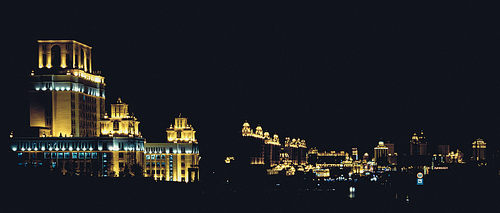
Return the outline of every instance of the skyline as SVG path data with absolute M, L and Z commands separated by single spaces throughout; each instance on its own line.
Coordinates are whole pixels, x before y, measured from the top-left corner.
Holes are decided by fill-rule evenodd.
M 494 24 L 499 22 L 491 6 L 472 3 L 468 5 L 403 5 L 322 5 L 284 5 L 235 3 L 231 5 L 161 5 L 145 7 L 141 5 L 117 5 L 116 11 L 108 11 L 104 6 L 84 5 L 81 11 L 95 11 L 91 17 L 83 18 L 70 17 L 74 11 L 37 3 L 26 8 L 15 7 L 1 18 L 15 21 L 2 23 L 2 28 L 9 29 L 1 46 L 8 51 L 2 53 L 5 76 L 2 83 L 12 103 L 6 106 L 7 120 L 20 122 L 3 124 L 2 133 L 7 138 L 10 131 L 29 127 L 27 109 L 27 90 L 22 88 L 23 78 L 36 68 L 36 39 L 73 39 L 93 47 L 93 71 L 101 70 L 107 84 L 106 109 L 120 97 L 140 121 L 143 136 L 151 142 L 163 141 L 171 119 L 181 113 L 186 116 L 197 130 L 201 147 L 219 147 L 236 142 L 231 135 L 239 136 L 242 124 L 247 120 L 253 127 L 260 124 L 272 134 L 276 132 L 279 136 L 305 139 L 308 146 L 326 150 L 373 149 L 380 138 L 399 144 L 408 144 L 413 133 L 424 129 L 431 149 L 432 144 L 449 144 L 452 149 L 470 153 L 472 141 L 482 137 L 489 147 L 498 147 L 499 137 L 495 130 L 500 126 L 497 112 L 498 76 L 494 73 L 498 67 L 498 43 Z M 56 10 L 41 19 L 43 8 Z M 131 9 L 136 11 L 125 14 L 121 12 Z M 69 17 L 61 22 L 59 17 Z

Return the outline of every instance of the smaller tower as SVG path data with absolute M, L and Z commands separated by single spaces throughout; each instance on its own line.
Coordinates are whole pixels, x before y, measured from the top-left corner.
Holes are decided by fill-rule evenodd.
M 473 155 L 471 160 L 474 161 L 482 161 L 486 160 L 486 144 L 483 139 L 479 138 L 472 143 L 472 147 Z

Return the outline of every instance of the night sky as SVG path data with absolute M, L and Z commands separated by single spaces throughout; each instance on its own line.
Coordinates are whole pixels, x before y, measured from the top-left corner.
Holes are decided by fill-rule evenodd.
M 470 156 L 472 142 L 478 137 L 483 138 L 490 148 L 497 147 L 500 139 L 499 88 L 500 25 L 499 6 L 479 3 L 403 3 L 399 2 L 317 3 L 275 2 L 260 1 L 249 3 L 171 3 L 151 4 L 135 3 L 87 5 L 81 4 L 3 3 L 1 16 L 1 61 L 4 121 L 0 130 L 5 139 L 12 130 L 20 137 L 29 125 L 29 107 L 25 76 L 37 68 L 37 39 L 73 39 L 93 47 L 92 54 L 93 70 L 100 70 L 105 77 L 107 108 L 120 97 L 141 122 L 140 129 L 148 142 L 164 141 L 166 129 L 181 112 L 196 129 L 202 156 L 220 157 L 227 146 L 238 146 L 239 132 L 245 119 L 254 127 L 259 123 L 272 134 L 277 133 L 283 141 L 285 136 L 298 137 L 306 140 L 308 147 L 317 147 L 321 150 L 349 150 L 352 146 L 371 155 L 380 138 L 394 142 L 401 152 L 408 152 L 407 146 L 413 132 L 425 130 L 430 150 L 438 144 L 450 144 L 452 150 L 460 149 Z

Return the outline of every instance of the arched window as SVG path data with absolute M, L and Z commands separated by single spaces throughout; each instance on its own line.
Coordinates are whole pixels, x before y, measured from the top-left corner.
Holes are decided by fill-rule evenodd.
M 61 47 L 60 49 L 59 45 L 54 45 L 51 49 L 51 63 L 52 67 L 58 68 L 61 67 Z
M 119 121 L 117 120 L 116 119 L 113 123 L 113 130 L 115 131 L 119 131 Z

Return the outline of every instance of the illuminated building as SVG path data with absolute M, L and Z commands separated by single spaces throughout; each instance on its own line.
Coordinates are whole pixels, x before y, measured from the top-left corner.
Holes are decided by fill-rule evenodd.
M 473 142 L 472 145 L 472 152 L 473 152 L 471 160 L 474 161 L 482 161 L 486 160 L 486 144 L 483 139 L 479 138 Z
M 289 157 L 291 159 L 291 163 L 294 165 L 304 165 L 307 163 L 306 160 L 306 145 L 305 140 L 298 139 L 292 138 L 294 139 L 290 139 L 290 137 L 286 137 L 285 140 L 283 150 Z M 277 135 L 275 134 L 274 136 L 275 140 L 279 140 Z
M 411 140 L 410 141 L 410 155 L 427 155 L 427 143 L 422 129 L 420 133 L 421 134 L 414 133 Z
M 256 128 L 254 133 L 248 122 L 244 122 L 242 130 L 242 136 L 251 140 L 245 140 L 245 143 L 251 144 L 245 155 L 249 155 L 250 164 L 260 165 L 264 165 L 266 167 L 272 167 L 278 165 L 280 161 L 281 143 L 280 143 L 278 135 L 274 134 L 272 139 L 269 135 L 269 132 L 264 132 L 261 126 L 259 124 Z M 288 147 L 297 149 L 305 147 L 305 140 L 299 141 L 295 140 L 293 143 L 289 141 Z M 294 153 L 292 150 L 288 155 L 294 157 Z M 303 160 L 296 157 L 296 163 Z
M 358 159 L 358 152 L 357 148 L 352 148 L 352 151 L 351 155 L 353 156 L 353 160 L 357 161 Z
M 367 153 L 366 152 L 363 156 L 363 162 L 365 163 L 370 161 L 369 154 Z
M 140 123 L 134 115 L 129 115 L 128 108 L 128 104 L 123 103 L 119 97 L 117 103 L 111 105 L 111 115 L 109 118 L 106 112 L 103 119 L 100 120 L 100 129 L 101 135 L 106 136 L 115 136 L 113 137 L 119 136 L 138 137 L 140 136 L 139 127 L 139 123 Z
M 72 136 L 77 137 L 92 137 L 99 136 L 98 122 L 104 114 L 105 96 L 105 88 L 104 77 L 97 71 L 92 71 L 91 67 L 91 47 L 73 40 L 38 40 L 39 52 L 39 65 L 37 71 L 31 71 L 29 96 L 30 104 L 30 127 L 38 130 L 37 135 L 41 137 L 68 137 Z
M 446 163 L 464 163 L 463 160 L 464 155 L 458 148 L 456 152 L 451 151 L 453 152 L 448 153 L 448 155 L 446 155 Z
M 12 151 L 16 152 L 18 157 L 18 164 L 21 166 L 44 166 L 62 173 L 65 175 L 85 175 L 103 177 L 120 177 L 127 176 L 124 171 L 131 171 L 131 167 L 135 165 L 143 165 L 144 138 L 114 137 L 36 137 L 17 138 L 13 137 L 11 141 L 11 147 Z
M 19 166 L 46 167 L 53 171 L 62 173 L 66 175 L 84 175 L 104 177 L 120 177 L 132 175 L 142 175 L 140 169 L 144 162 L 144 139 L 137 134 L 122 135 L 126 137 L 96 137 L 101 135 L 99 124 L 104 117 L 105 99 L 105 88 L 104 77 L 100 75 L 100 72 L 92 71 L 91 54 L 91 47 L 73 40 L 38 40 L 39 50 L 38 69 L 31 72 L 29 93 L 30 107 L 30 127 L 38 131 L 31 137 L 15 137 L 11 134 L 10 140 L 11 150 L 16 152 Z
M 387 161 L 387 150 L 388 150 L 387 146 L 384 145 L 384 141 L 379 141 L 377 146 L 374 149 L 373 147 L 374 153 L 375 162 L 377 162 L 378 163 L 382 158 L 385 161 Z
M 383 145 L 387 146 L 388 150 L 387 154 L 388 162 L 389 163 L 393 165 L 396 165 L 397 163 L 397 153 L 395 153 L 394 143 L 388 141 Z
M 195 131 L 193 127 L 187 123 L 187 119 L 180 116 L 175 119 L 175 124 L 166 129 L 166 142 L 158 143 L 145 143 L 145 165 L 146 177 L 152 177 L 156 180 L 172 181 L 177 182 L 194 182 L 199 180 L 199 163 L 200 159 L 198 142 L 195 137 Z

